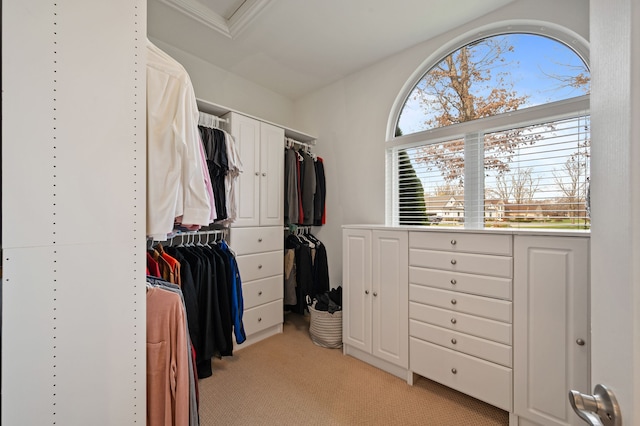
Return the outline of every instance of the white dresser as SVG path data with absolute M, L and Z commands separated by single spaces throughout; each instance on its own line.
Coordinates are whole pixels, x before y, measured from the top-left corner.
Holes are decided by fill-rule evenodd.
M 233 228 L 231 234 L 231 247 L 235 250 L 238 267 L 241 272 L 244 307 L 243 322 L 247 340 L 240 348 L 251 344 L 277 333 L 282 332 L 283 314 L 283 255 L 284 245 L 282 235 L 282 227 L 270 227 Z
M 238 205 L 237 216 L 230 233 L 230 245 L 235 252 L 242 281 L 244 305 L 243 322 L 247 340 L 239 348 L 249 345 L 277 333 L 282 332 L 283 316 L 283 257 L 284 249 L 283 228 L 284 158 L 283 152 L 285 129 L 231 111 L 225 116 L 229 121 L 229 126 L 239 152 L 244 169 L 235 188 L 235 194 Z
M 409 323 L 410 371 L 441 383 L 508 411 L 512 409 L 512 276 L 513 263 L 511 236 L 465 233 L 409 232 Z

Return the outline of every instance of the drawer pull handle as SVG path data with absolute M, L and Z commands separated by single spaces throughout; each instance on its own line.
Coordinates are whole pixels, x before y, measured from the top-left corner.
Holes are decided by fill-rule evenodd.
M 259 266 L 258 264 L 258 269 L 262 269 L 263 265 L 261 263 Z
M 457 300 L 456 299 L 452 299 L 451 302 L 452 305 L 456 305 L 457 304 Z
M 263 241 L 263 239 L 262 238 L 258 238 L 258 241 L 259 243 Z
M 267 175 L 264 171 L 262 174 L 263 177 Z
M 452 265 L 454 265 L 458 262 L 454 259 L 452 259 L 451 262 Z
M 456 368 L 452 368 L 451 371 L 453 374 L 457 374 L 457 370 Z
M 576 342 L 579 346 L 583 346 L 585 345 L 585 341 L 583 339 L 579 338 L 576 341 Z
M 452 318 L 451 321 L 452 324 L 456 324 L 457 322 L 456 318 Z
M 377 295 L 377 292 L 374 292 L 373 295 L 375 297 L 377 297 L 378 293 Z
M 261 291 L 259 291 L 258 294 L 260 296 L 264 293 Z
M 255 172 L 255 176 L 259 176 L 259 172 Z
M 365 294 L 368 295 L 369 294 L 369 290 L 365 290 Z
M 262 320 L 262 319 L 260 316 L 258 319 L 258 322 L 261 322 Z
M 451 279 L 451 281 L 450 281 L 452 285 L 456 285 L 457 284 L 457 280 L 455 279 Z
M 458 242 L 454 239 L 451 240 L 451 245 L 456 245 L 457 243 Z
M 455 345 L 456 343 L 457 345 L 457 340 L 454 338 L 452 338 L 451 341 L 451 343 Z

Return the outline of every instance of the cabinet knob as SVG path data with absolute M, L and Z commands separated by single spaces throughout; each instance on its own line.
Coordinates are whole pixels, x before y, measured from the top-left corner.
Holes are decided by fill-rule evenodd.
M 262 320 L 262 319 L 260 316 L 258 319 L 258 322 L 261 322 Z
M 454 259 L 452 259 L 451 262 L 452 265 L 454 265 L 458 262 Z
M 456 245 L 457 243 L 458 242 L 454 239 L 451 240 L 451 245 Z
M 456 318 L 452 318 L 451 321 L 452 324 L 456 324 L 457 322 Z
M 452 285 L 456 285 L 457 284 L 457 280 L 455 279 L 451 279 L 450 281 Z
M 264 293 L 261 291 L 259 291 L 258 294 L 260 296 Z
M 456 368 L 452 368 L 451 371 L 453 374 L 457 374 L 457 370 Z
M 579 338 L 576 341 L 576 342 L 579 346 L 583 346 L 585 345 L 585 341 L 583 339 Z
M 263 177 L 267 175 L 266 172 L 263 172 L 262 175 Z
M 457 345 L 457 340 L 454 338 L 452 338 L 451 341 L 451 343 L 455 345 L 456 343 Z
M 457 300 L 456 299 L 452 299 L 451 302 L 452 305 L 456 305 L 457 304 Z
M 368 295 L 369 294 L 369 290 L 365 290 L 365 294 Z
M 255 172 L 255 176 L 259 176 L 259 172 Z
M 259 243 L 263 241 L 263 239 L 262 238 L 258 238 L 258 241 Z
M 258 269 L 262 269 L 263 265 L 261 263 L 259 266 L 258 264 Z
M 378 293 L 377 295 L 377 292 L 374 292 L 373 295 L 375 297 L 377 297 Z

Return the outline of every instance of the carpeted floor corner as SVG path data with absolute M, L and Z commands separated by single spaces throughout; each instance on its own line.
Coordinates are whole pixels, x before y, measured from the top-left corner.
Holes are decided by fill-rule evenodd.
M 235 356 L 213 361 L 214 376 L 199 381 L 200 403 L 200 421 L 202 426 L 225 425 L 456 425 L 490 426 L 508 425 L 508 413 L 492 406 L 436 383 L 420 377 L 410 387 L 405 381 L 349 356 L 343 356 L 341 349 L 326 349 L 313 344 L 308 334 L 309 318 L 286 313 L 283 333 L 234 352 Z

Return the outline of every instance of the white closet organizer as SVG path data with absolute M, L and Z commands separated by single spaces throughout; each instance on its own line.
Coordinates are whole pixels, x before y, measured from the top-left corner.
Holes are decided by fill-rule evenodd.
M 283 331 L 283 262 L 284 242 L 282 230 L 284 225 L 284 150 L 286 138 L 310 144 L 316 142 L 314 137 L 200 100 L 198 104 L 200 111 L 221 117 L 227 123 L 221 123 L 221 127 L 228 131 L 233 137 L 239 152 L 243 169 L 236 185 L 237 217 L 231 226 L 230 245 L 235 252 L 243 284 L 244 312 L 243 321 L 247 339 L 238 349 Z

